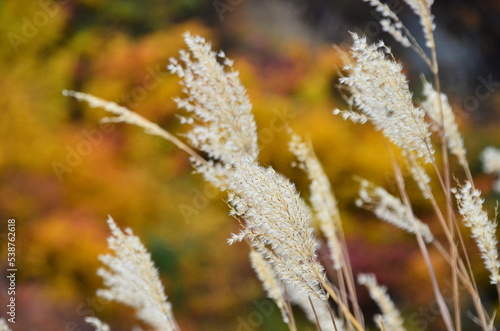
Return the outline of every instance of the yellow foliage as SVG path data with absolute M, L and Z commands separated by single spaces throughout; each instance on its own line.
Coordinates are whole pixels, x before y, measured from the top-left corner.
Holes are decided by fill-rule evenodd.
M 168 60 L 184 47 L 182 34 L 188 30 L 214 41 L 216 50 L 218 32 L 195 19 L 173 24 L 163 30 L 134 35 L 126 30 L 109 30 L 97 24 L 82 28 L 71 25 L 77 14 L 71 4 L 59 5 L 55 2 L 4 1 L 0 8 L 0 30 L 12 33 L 8 44 L 0 49 L 1 92 L 0 112 L 0 208 L 3 217 L 15 217 L 19 224 L 20 261 L 23 277 L 18 283 L 21 287 L 33 280 L 49 296 L 60 299 L 62 303 L 80 301 L 101 286 L 94 271 L 100 266 L 96 256 L 105 252 L 108 233 L 105 221 L 109 213 L 121 227 L 131 226 L 147 246 L 159 239 L 178 264 L 170 261 L 160 249 L 157 257 L 176 270 L 162 270 L 167 293 L 172 293 L 174 307 L 179 307 L 179 319 L 187 325 L 209 318 L 217 325 L 219 319 L 232 320 L 243 303 L 258 299 L 261 294 L 247 260 L 247 248 L 243 244 L 230 247 L 225 243 L 231 232 L 238 232 L 238 223 L 227 215 L 227 206 L 221 201 L 225 196 L 203 182 L 200 176 L 193 176 L 187 155 L 168 143 L 147 135 L 135 127 L 98 124 L 104 112 L 77 103 L 61 95 L 62 89 L 77 89 L 124 105 L 182 137 L 184 129 L 174 116 L 179 113 L 172 99 L 182 93 L 176 77 L 167 73 Z M 296 182 L 304 197 L 308 196 L 308 181 L 301 172 L 291 168 L 292 157 L 287 147 L 289 138 L 288 127 L 311 141 L 339 199 L 347 233 L 358 229 L 357 216 L 350 208 L 359 188 L 352 176 L 362 175 L 381 185 L 387 182 L 392 171 L 390 155 L 379 134 L 370 128 L 356 126 L 332 115 L 332 110 L 343 103 L 335 94 L 341 58 L 337 50 L 329 46 L 313 47 L 298 38 L 284 44 L 279 51 L 262 43 L 262 57 L 256 57 L 235 46 L 229 53 L 251 100 L 258 127 L 261 163 L 270 164 Z M 107 4 L 104 0 L 81 0 L 75 2 L 76 9 L 99 10 Z M 418 261 L 411 266 L 419 278 L 422 271 Z M 51 3 L 52 16 L 39 3 Z M 252 35 L 248 34 L 240 39 L 251 44 Z M 381 234 L 366 235 L 372 240 L 380 240 Z M 188 321 L 183 311 L 188 311 L 195 321 Z M 29 38 L 23 31 L 34 25 Z

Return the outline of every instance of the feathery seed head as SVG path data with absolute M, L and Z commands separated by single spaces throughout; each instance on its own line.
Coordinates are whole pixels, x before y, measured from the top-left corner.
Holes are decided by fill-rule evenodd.
M 400 313 L 389 296 L 387 292 L 387 288 L 383 286 L 378 285 L 375 276 L 372 274 L 358 274 L 358 283 L 361 285 L 365 285 L 370 293 L 370 297 L 377 303 L 382 312 L 382 318 L 383 324 L 388 330 L 395 331 L 404 331 L 403 322 Z M 375 322 L 379 316 L 374 316 Z
M 179 329 L 176 323 L 171 309 L 171 305 L 167 300 L 157 271 L 148 252 L 138 237 L 133 234 L 131 229 L 121 230 L 110 216 L 108 222 L 112 235 L 108 239 L 108 244 L 114 255 L 108 254 L 98 257 L 107 267 L 98 269 L 98 275 L 102 277 L 107 289 L 98 290 L 97 294 L 105 299 L 117 301 L 134 308 L 139 318 L 157 330 L 168 331 L 174 331 Z
M 419 17 L 421 26 L 422 27 L 424 36 L 426 40 L 426 46 L 429 48 L 433 48 L 435 47 L 434 43 L 433 32 L 435 28 L 434 17 L 431 13 L 431 7 L 433 3 L 433 0 L 404 0 L 411 8 L 415 14 Z
M 463 165 L 467 164 L 466 157 L 466 152 L 463 141 L 458 129 L 453 111 L 447 97 L 443 92 L 440 97 L 431 84 L 424 80 L 424 86 L 423 93 L 426 99 L 422 102 L 421 106 L 431 119 L 433 124 L 431 127 L 434 131 L 440 131 L 444 130 L 443 134 L 444 134 L 450 152 L 456 156 L 461 164 Z M 440 110 L 440 109 L 442 109 L 442 115 Z
M 187 96 L 183 98 L 175 98 L 178 108 L 182 108 L 191 113 L 191 119 L 183 121 L 189 123 L 194 123 L 194 128 L 186 135 L 193 146 L 205 152 L 213 159 L 228 164 L 240 157 L 247 156 L 256 160 L 259 152 L 257 142 L 256 125 L 251 111 L 252 107 L 245 90 L 238 77 L 238 72 L 232 70 L 232 61 L 226 58 L 223 52 L 217 53 L 211 50 L 211 45 L 199 36 L 192 36 L 188 32 L 184 36 L 188 51 L 180 51 L 180 61 L 172 58 L 168 67 L 171 73 L 176 74 L 182 79 L 181 83 Z M 219 64 L 218 59 L 224 62 Z
M 280 310 L 284 322 L 287 323 L 289 322 L 289 318 L 287 310 L 283 292 L 282 287 L 272 267 L 264 258 L 260 253 L 253 249 L 252 249 L 250 253 L 250 259 L 252 266 L 261 282 L 262 282 L 263 286 L 267 293 L 268 297 L 275 301 L 276 304 Z
M 416 218 L 411 211 L 400 200 L 389 193 L 385 189 L 376 186 L 364 179 L 361 183 L 361 188 L 359 192 L 359 198 L 356 202 L 357 205 L 372 211 L 378 218 L 405 230 L 410 233 L 416 233 L 417 230 L 428 244 L 433 240 L 433 236 L 428 226 Z
M 365 38 L 360 38 L 357 34 L 353 34 L 354 43 L 351 50 L 355 62 L 346 66 L 349 76 L 340 78 L 340 82 L 350 91 L 353 103 L 361 112 L 363 116 L 356 117 L 352 112 L 341 112 L 337 110 L 333 113 L 341 113 L 345 117 L 362 123 L 367 119 L 392 142 L 408 153 L 413 152 L 426 162 L 432 162 L 434 151 L 430 141 L 430 133 L 424 119 L 425 112 L 420 108 L 414 106 L 405 76 L 401 72 L 402 66 L 390 58 L 390 50 L 381 41 L 377 44 L 368 45 Z
M 406 154 L 406 160 L 408 164 L 408 168 L 414 180 L 417 184 L 425 199 L 430 199 L 432 194 L 431 188 L 430 186 L 431 180 L 423 166 L 419 163 L 421 162 L 411 154 Z
M 342 231 L 342 227 L 336 199 L 330 185 L 329 180 L 324 171 L 311 146 L 306 143 L 296 134 L 292 134 L 291 140 L 289 143 L 289 149 L 296 157 L 298 161 L 298 166 L 306 172 L 310 181 L 310 191 L 311 195 L 310 200 L 314 211 L 320 222 L 320 226 L 321 230 L 327 239 L 330 252 L 334 267 L 337 270 L 343 266 L 341 245 L 338 236 Z
M 244 239 L 249 239 L 251 246 L 255 249 L 272 265 L 274 270 L 281 280 L 288 284 L 298 286 L 307 293 L 317 296 L 325 301 L 326 297 L 322 290 L 316 288 L 318 284 L 323 282 L 323 268 L 317 260 L 316 254 L 317 242 L 313 235 L 313 231 L 309 223 L 309 216 L 307 207 L 296 191 L 293 184 L 270 168 L 265 168 L 260 166 L 249 157 L 235 161 L 229 175 L 229 197 L 228 201 L 232 208 L 232 214 L 246 221 L 243 231 L 228 241 L 232 243 Z
M 405 47 L 415 46 L 416 42 L 407 29 L 406 29 L 396 13 L 394 13 L 388 5 L 383 3 L 378 0 L 365 0 L 363 1 L 368 2 L 384 17 L 380 21 L 382 29 L 392 35 L 395 40 Z M 411 8 L 415 14 L 419 17 L 420 21 L 426 41 L 426 46 L 430 48 L 434 48 L 434 42 L 433 33 L 435 26 L 433 22 L 434 18 L 430 10 L 434 0 L 404 0 Z M 412 42 L 410 41 L 409 36 L 412 40 Z
M 497 224 L 489 219 L 487 213 L 482 208 L 483 201 L 481 198 L 481 192 L 473 187 L 468 181 L 461 187 L 452 189 L 452 193 L 454 193 L 457 201 L 459 212 L 462 215 L 465 226 L 471 228 L 472 236 L 475 240 L 481 253 L 485 266 L 490 272 L 490 279 L 492 284 L 496 284 L 500 283 L 500 263 L 498 259 L 498 242 L 496 236 L 496 232 Z
M 493 147 L 488 147 L 483 150 L 481 157 L 483 164 L 483 171 L 486 173 L 493 173 L 500 177 L 500 149 L 496 149 Z M 494 184 L 493 188 L 496 192 L 500 192 L 500 178 L 498 178 Z

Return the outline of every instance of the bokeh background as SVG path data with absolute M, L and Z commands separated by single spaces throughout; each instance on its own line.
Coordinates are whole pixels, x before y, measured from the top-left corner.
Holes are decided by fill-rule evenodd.
M 308 182 L 301 171 L 290 166 L 293 160 L 287 148 L 285 125 L 310 138 L 338 197 L 354 272 L 374 272 L 401 308 L 410 330 L 440 328 L 426 270 L 413 237 L 374 219 L 369 213 L 356 209 L 353 202 L 359 187 L 353 176 L 362 176 L 391 190 L 395 188 L 389 155 L 381 137 L 369 127 L 358 127 L 330 114 L 333 109 L 344 105 L 336 85 L 342 63 L 339 51 L 332 46 L 349 47 L 349 30 L 367 34 L 375 41 L 383 37 L 403 62 L 417 100 L 420 95 L 420 72 L 430 75 L 419 59 L 381 32 L 373 9 L 360 0 L 351 1 L 217 0 L 128 0 L 4 1 L 0 1 L 0 29 L 3 43 L 0 52 L 0 276 L 0 306 L 6 305 L 6 243 L 7 219 L 17 220 L 17 318 L 12 330 L 91 330 L 82 319 L 93 314 L 110 324 L 113 330 L 129 330 L 139 323 L 130 309 L 97 299 L 95 291 L 103 285 L 96 275 L 99 254 L 107 252 L 107 215 L 111 215 L 121 227 L 131 226 L 151 252 L 182 330 L 286 330 L 275 307 L 270 305 L 248 262 L 248 248 L 243 244 L 228 247 L 225 239 L 238 230 L 237 222 L 229 217 L 224 197 L 193 173 L 186 154 L 165 141 L 147 135 L 137 128 L 124 125 L 103 126 L 98 123 L 105 113 L 61 96 L 63 88 L 83 91 L 122 104 L 180 136 L 185 130 L 175 116 L 180 113 L 171 98 L 181 94 L 177 79 L 166 71 L 167 60 L 183 48 L 182 33 L 187 31 L 204 36 L 233 59 L 253 104 L 260 136 L 261 160 L 292 179 L 306 199 Z M 444 88 L 456 110 L 469 153 L 473 173 L 491 211 L 499 197 L 490 190 L 493 177 L 482 174 L 478 155 L 486 145 L 500 146 L 500 20 L 500 2 L 491 0 L 471 1 L 448 0 L 435 3 L 436 33 Z M 488 277 L 477 255 L 472 258 L 486 302 L 497 302 L 493 288 L 488 285 Z M 439 233 L 429 208 L 415 190 L 416 213 Z M 402 1 L 391 2 L 419 38 L 418 21 Z M 359 295 L 369 323 L 377 310 L 362 288 Z M 448 272 L 444 262 L 435 257 L 436 270 L 444 280 Z M 298 311 L 300 329 L 313 329 Z M 328 264 L 328 255 L 322 247 L 319 257 Z

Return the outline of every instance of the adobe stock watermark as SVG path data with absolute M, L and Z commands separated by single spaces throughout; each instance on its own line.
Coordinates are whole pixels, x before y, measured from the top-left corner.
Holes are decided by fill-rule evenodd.
M 88 297 L 76 307 L 76 311 L 77 315 L 83 319 L 86 317 L 97 317 L 96 313 L 103 311 L 105 305 L 108 301 L 98 296 Z M 82 331 L 78 323 L 72 321 L 72 322 L 67 323 L 64 330 L 67 331 Z
M 180 212 L 184 220 L 188 223 L 192 222 L 193 217 L 197 217 L 208 205 L 212 199 L 216 198 L 220 191 L 216 187 L 209 183 L 205 183 L 202 190 L 197 189 L 193 189 L 193 198 L 190 204 L 181 203 L 178 207 Z M 289 128 L 288 124 L 290 120 L 296 117 L 295 113 L 291 112 L 285 107 L 282 112 L 275 108 L 272 111 L 273 115 L 269 121 L 267 126 L 258 130 L 257 134 L 258 136 L 258 144 L 261 151 L 274 140 L 276 133 L 284 132 Z
M 429 324 L 435 321 L 441 314 L 438 302 L 433 299 L 432 303 L 425 307 L 420 308 L 409 316 L 407 322 L 414 330 L 428 330 Z M 444 301 L 446 305 L 450 305 L 453 301 L 453 285 L 448 279 L 441 293 L 443 297 Z
M 465 110 L 469 112 L 474 112 L 479 108 L 480 102 L 485 100 L 489 98 L 500 85 L 500 81 L 493 81 L 493 75 L 489 74 L 487 78 L 480 76 L 478 78 L 479 84 L 475 87 L 474 91 L 474 95 L 470 95 L 465 97 L 462 102 L 462 105 Z
M 283 108 L 283 112 L 273 107 L 272 111 L 273 117 L 269 121 L 267 126 L 263 128 L 258 130 L 258 139 L 259 149 L 262 150 L 266 148 L 274 139 L 277 133 L 285 132 L 288 128 L 289 121 L 295 118 L 297 114 L 290 112 L 287 108 Z
M 56 16 L 60 11 L 62 5 L 69 0 L 39 0 L 36 2 L 39 9 L 31 16 L 25 16 L 21 18 L 22 25 L 20 30 L 15 32 L 12 31 L 7 34 L 7 37 L 11 46 L 16 53 L 19 52 L 20 46 L 27 44 L 29 41 L 37 36 L 41 28 L 45 27 L 49 23 L 50 19 Z
M 252 303 L 256 309 L 245 317 L 238 317 L 237 319 L 238 325 L 235 331 L 251 331 L 255 330 L 263 325 L 266 318 L 270 317 L 274 313 L 275 309 L 275 305 L 271 299 L 266 299 L 260 302 L 256 301 Z
M 7 289 L 8 303 L 6 307 L 8 317 L 7 320 L 9 323 L 16 324 L 16 283 L 17 275 L 16 252 L 16 219 L 8 219 L 7 224 L 7 270 L 6 268 L 7 277 L 6 275 L 8 287 Z
M 63 162 L 53 161 L 51 165 L 54 172 L 59 182 L 63 182 L 63 176 L 68 173 L 72 173 L 76 167 L 77 167 L 82 163 L 84 158 L 92 153 L 95 147 L 99 145 L 103 140 L 105 134 L 112 132 L 115 128 L 115 123 L 107 123 L 101 122 L 98 129 L 88 130 L 83 130 L 81 134 L 85 137 L 79 141 L 74 147 L 67 145 L 65 147 L 67 153 Z
M 215 0 L 211 2 L 218 16 L 220 21 L 223 21 L 227 12 L 233 12 L 237 6 L 239 6 L 245 0 Z
M 129 90 L 129 92 L 122 94 L 118 100 L 118 103 L 124 105 L 128 107 L 132 107 L 141 102 L 144 101 L 149 93 L 158 87 L 168 73 L 165 66 L 161 66 L 160 64 L 156 64 L 156 66 L 147 66 L 145 70 L 147 73 L 143 77 L 140 83 Z

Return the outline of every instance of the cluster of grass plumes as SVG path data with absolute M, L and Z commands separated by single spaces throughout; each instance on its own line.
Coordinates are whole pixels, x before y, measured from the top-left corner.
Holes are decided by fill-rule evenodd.
M 186 143 L 140 116 L 120 106 L 83 93 L 68 91 L 63 93 L 115 114 L 108 121 L 129 123 L 144 128 L 146 132 L 171 141 L 190 155 L 193 167 L 208 181 L 227 193 L 230 212 L 241 224 L 241 232 L 230 237 L 229 243 L 246 242 L 251 247 L 250 260 L 269 298 L 274 299 L 289 330 L 296 330 L 293 305 L 299 307 L 320 330 L 366 330 L 366 322 L 357 300 L 355 280 L 367 287 L 371 296 L 380 307 L 381 314 L 375 317 L 375 324 L 382 330 L 404 330 L 404 320 L 384 287 L 377 284 L 374 275 L 361 274 L 355 277 L 356 270 L 352 270 L 336 199 L 326 175 L 310 144 L 293 133 L 289 146 L 296 159 L 295 165 L 305 171 L 310 182 L 310 202 L 306 203 L 289 180 L 272 169 L 259 163 L 258 137 L 249 99 L 230 60 L 221 52 L 216 53 L 202 37 L 185 34 L 187 50 L 180 52 L 180 60 L 172 59 L 168 69 L 180 77 L 185 97 L 176 99 L 177 105 L 188 113 L 181 121 L 190 127 Z M 461 330 L 466 319 L 470 319 L 480 330 L 493 330 L 495 315 L 481 298 L 470 262 L 476 252 L 467 252 L 463 234 L 470 228 L 471 235 L 476 241 L 492 283 L 500 294 L 496 226 L 482 209 L 482 200 L 473 180 L 466 158 L 466 149 L 447 98 L 441 91 L 433 31 L 434 27 L 430 1 L 405 0 L 420 19 L 426 42 L 425 48 L 420 46 L 396 14 L 386 5 L 376 0 L 369 0 L 382 15 L 382 27 L 404 46 L 413 48 L 428 66 L 434 82 L 424 82 L 424 98 L 419 105 L 415 103 L 400 63 L 395 60 L 389 48 L 382 42 L 371 44 L 364 37 L 354 34 L 350 60 L 340 81 L 348 97 L 349 109 L 333 111 L 357 123 L 370 123 L 388 139 L 391 151 L 399 150 L 403 158 L 394 158 L 394 176 L 399 192 L 395 195 L 362 179 L 357 205 L 374 212 L 375 216 L 414 235 L 427 269 L 441 318 L 446 330 Z M 174 330 L 178 329 L 157 274 L 144 247 L 130 231 L 123 232 L 110 220 L 112 235 L 109 244 L 117 256 L 106 255 L 101 259 L 108 268 L 99 271 L 108 289 L 97 292 L 106 298 L 119 301 L 135 308 L 140 318 L 157 330 Z M 415 217 L 402 168 L 408 169 L 432 208 L 443 235 L 436 238 L 427 225 Z M 448 264 L 453 296 L 451 304 L 443 299 L 442 279 L 437 279 L 430 250 L 440 255 Z M 324 267 L 317 258 L 320 234 L 326 239 L 333 265 Z M 487 150 L 484 155 L 487 172 L 499 172 L 499 157 L 494 150 Z M 99 330 L 109 330 L 108 326 L 93 317 L 87 320 Z M 461 168 L 461 173 L 450 173 L 451 154 Z M 429 175 L 423 167 L 425 163 L 432 165 L 433 174 Z M 451 185 L 453 176 L 465 185 Z M 315 219 L 322 233 L 317 233 L 312 225 Z M 463 307 L 471 303 L 474 309 L 466 313 Z M 333 269 L 336 275 L 327 275 L 326 269 Z M 436 178 L 438 185 L 431 185 L 431 178 Z M 441 155 L 442 163 L 438 164 L 437 152 Z M 431 56 L 426 56 L 426 46 Z

